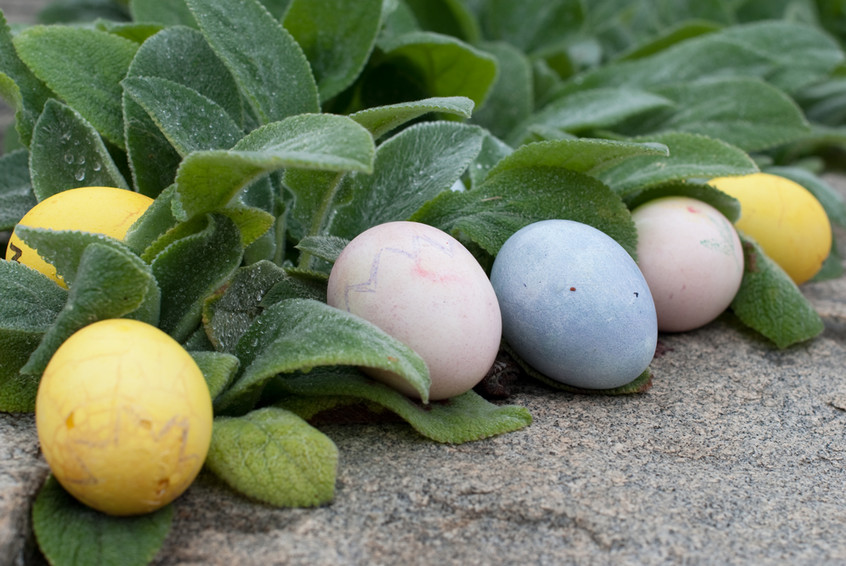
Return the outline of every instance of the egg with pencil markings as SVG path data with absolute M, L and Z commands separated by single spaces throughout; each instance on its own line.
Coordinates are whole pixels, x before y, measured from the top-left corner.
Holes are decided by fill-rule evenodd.
M 631 255 L 612 238 L 594 227 L 570 220 L 544 220 L 529 225 L 515 232 L 502 246 L 492 267 L 491 280 L 499 301 L 503 319 L 503 336 L 512 349 L 535 370 L 551 379 L 573 387 L 585 389 L 612 389 L 633 382 L 647 369 L 653 357 L 657 343 L 657 325 L 655 307 L 648 285 Z
M 397 221 L 377 225 L 361 233 L 348 244 L 334 263 L 329 279 L 327 301 L 330 305 L 357 315 L 371 322 L 419 354 L 428 367 L 431 383 L 428 399 L 442 400 L 467 392 L 482 380 L 494 363 L 501 342 L 501 315 L 496 296 L 485 272 L 476 259 L 459 241 L 439 229 L 417 222 Z M 387 371 L 363 368 L 366 372 L 411 397 L 420 397 L 418 392 L 399 376 Z

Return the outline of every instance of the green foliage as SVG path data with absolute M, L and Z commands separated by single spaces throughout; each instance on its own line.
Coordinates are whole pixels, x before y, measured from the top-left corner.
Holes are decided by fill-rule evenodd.
M 40 548 L 50 563 L 72 566 L 95 564 L 106 566 L 142 566 L 152 561 L 167 538 L 173 518 L 173 506 L 169 505 L 150 514 L 119 518 L 106 515 L 84 505 L 72 497 L 53 476 L 49 476 L 36 498 L 33 508 L 33 528 Z
M 846 148 L 846 20 L 835 2 L 667 1 L 493 0 L 130 0 L 119 7 L 97 0 L 97 22 L 80 24 L 86 13 L 71 1 L 51 12 L 64 22 L 14 30 L 0 21 L 0 93 L 15 109 L 20 150 L 0 157 L 0 230 L 10 230 L 37 201 L 71 187 L 97 184 L 127 188 L 156 198 L 122 242 L 81 232 L 21 228 L 19 234 L 59 269 L 69 290 L 14 262 L 0 260 L 0 411 L 32 411 L 40 372 L 58 346 L 75 330 L 104 317 L 134 317 L 154 324 L 181 340 L 204 372 L 218 413 L 208 467 L 237 491 L 270 504 L 314 506 L 332 501 L 338 459 L 335 445 L 307 422 L 364 406 L 370 414 L 391 413 L 429 439 L 457 444 L 526 427 L 532 419 L 524 408 L 492 405 L 472 392 L 441 403 L 418 403 L 364 376 L 358 366 L 395 371 L 426 397 L 429 373 L 418 355 L 371 324 L 325 304 L 328 270 L 347 242 L 374 224 L 411 218 L 455 234 L 486 268 L 510 234 L 529 223 L 548 218 L 571 218 L 603 229 L 634 256 L 637 238 L 629 210 L 656 197 L 679 194 L 705 200 L 735 221 L 741 212 L 737 201 L 705 183 L 710 177 L 751 173 L 761 168 L 794 179 L 817 195 L 834 224 L 846 225 L 844 198 L 796 160 Z M 150 561 L 169 525 L 169 509 L 145 523 L 113 519 L 79 508 L 50 480 L 38 500 L 34 522 L 40 546 L 55 564 L 108 560 L 130 532 L 139 534 L 133 557 Z M 823 329 L 818 316 L 802 294 L 753 242 L 745 241 L 747 271 L 732 309 L 741 321 L 780 348 L 812 338 Z M 634 394 L 649 386 L 649 370 L 615 394 Z M 842 263 L 835 249 L 820 277 L 840 276 Z

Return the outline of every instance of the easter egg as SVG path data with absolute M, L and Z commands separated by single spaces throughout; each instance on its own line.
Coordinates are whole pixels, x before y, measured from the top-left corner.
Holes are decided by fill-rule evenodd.
M 37 433 L 43 454 L 54 476 L 67 491 L 84 504 L 108 514 L 121 516 L 148 513 L 166 505 L 187 489 L 202 467 L 210 445 L 213 419 L 211 397 L 205 380 L 198 366 L 181 345 L 156 327 L 130 319 L 110 319 L 91 324 L 71 335 L 58 349 L 49 361 L 38 388 L 35 412 Z
M 703 326 L 717 317 L 730 305 L 740 286 L 744 269 L 743 251 L 740 240 L 731 222 L 715 208 L 699 200 L 680 196 L 672 196 L 652 200 L 636 208 L 631 214 L 638 232 L 638 264 L 649 285 L 655 304 L 659 331 L 671 332 L 686 331 Z
M 639 377 L 651 362 L 657 343 L 657 326 L 655 306 L 647 283 L 634 260 L 616 241 L 596 228 L 570 220 L 546 220 L 531 224 L 515 232 L 502 246 L 493 265 L 490 278 L 499 301 L 503 319 L 503 337 L 517 354 L 537 371 L 554 380 L 574 387 L 588 389 L 609 389 L 627 384 Z
M 770 258 L 783 268 L 797 285 L 804 283 L 817 274 L 830 253 L 832 244 L 832 229 L 826 211 L 811 192 L 792 180 L 768 173 L 755 173 L 744 176 L 714 178 L 709 184 L 736 198 L 741 204 L 741 217 L 735 224 L 738 229 L 756 241 Z
M 83 187 L 63 191 L 46 198 L 27 212 L 19 222 L 18 226 L 24 226 L 57 230 L 76 230 L 102 234 L 118 239 L 123 239 L 130 226 L 142 215 L 153 201 L 150 197 L 128 190 L 109 187 Z M 7 248 L 6 259 L 17 261 L 38 271 L 54 280 L 61 285 L 65 285 L 53 266 L 45 261 L 37 252 L 26 244 L 13 231 Z
M 492 366 L 499 349 L 501 337 L 501 315 L 495 294 L 486 274 L 473 255 L 453 237 L 438 229 L 421 223 L 400 221 L 378 225 L 361 233 L 348 244 L 334 263 L 328 282 L 328 304 L 366 319 L 415 351 L 426 362 L 431 378 L 429 400 L 445 399 L 468 391 L 481 381 Z M 415 390 L 395 374 L 364 369 L 372 375 L 411 397 L 420 397 Z

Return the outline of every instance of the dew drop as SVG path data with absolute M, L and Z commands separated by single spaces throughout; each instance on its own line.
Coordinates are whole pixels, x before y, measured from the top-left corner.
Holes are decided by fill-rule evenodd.
M 64 158 L 65 162 L 69 164 L 73 164 L 75 160 L 73 155 L 70 153 L 65 153 Z
M 99 162 L 95 162 L 93 165 L 93 169 L 95 172 L 99 172 L 102 168 L 101 164 Z
M 83 181 L 85 178 L 85 170 L 83 169 L 79 169 L 74 176 L 74 178 L 78 181 Z

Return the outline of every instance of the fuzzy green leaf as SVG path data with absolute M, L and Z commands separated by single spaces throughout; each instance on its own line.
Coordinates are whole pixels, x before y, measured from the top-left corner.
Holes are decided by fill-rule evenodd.
M 463 193 L 445 193 L 430 202 L 410 219 L 430 224 L 459 237 L 473 241 L 493 257 L 508 238 L 520 228 L 537 221 L 558 218 L 574 220 L 596 227 L 616 240 L 634 257 L 636 250 L 636 231 L 627 208 L 619 197 L 594 177 L 563 168 L 540 166 L 508 169 L 490 177 L 478 187 Z
M 760 78 L 789 93 L 793 93 L 826 77 L 828 73 L 844 60 L 843 52 L 832 37 L 816 27 L 784 21 L 765 21 L 727 27 L 720 31 L 692 38 L 645 58 L 608 64 L 575 77 L 566 88 L 570 91 L 601 87 L 621 87 L 646 88 L 719 76 L 755 77 Z
M 334 236 L 310 236 L 300 240 L 296 247 L 301 251 L 307 252 L 320 259 L 333 263 L 348 244 L 350 240 Z
M 350 86 L 364 68 L 374 46 L 381 24 L 382 0 L 358 0 L 353 3 L 343 0 L 293 0 L 288 7 L 283 24 L 302 48 L 310 63 L 317 82 L 321 100 L 327 101 Z
M 278 408 L 269 407 L 254 411 L 242 417 L 219 417 L 215 419 L 211 444 L 206 462 L 207 467 L 235 490 L 251 498 L 280 507 L 315 507 L 329 502 L 333 499 L 338 463 L 338 449 L 328 437 L 291 412 Z
M 51 326 L 67 301 L 67 291 L 40 273 L 16 262 L 0 260 L 0 295 L 3 299 L 0 303 L 0 411 L 16 412 L 33 411 L 39 379 L 18 373 L 41 342 L 44 334 Z
M 439 193 L 449 189 L 460 177 L 481 150 L 483 131 L 477 127 L 448 122 L 432 122 L 409 127 L 381 144 L 377 151 L 372 175 L 348 175 L 339 191 L 337 202 L 347 202 L 333 214 L 328 231 L 333 235 L 351 239 L 368 228 L 387 221 L 404 220 Z
M 503 42 L 485 43 L 479 47 L 496 58 L 499 71 L 485 104 L 475 112 L 472 122 L 481 125 L 497 136 L 504 138 L 516 127 L 528 119 L 534 108 L 534 94 L 531 62 L 525 54 L 510 44 Z
M 665 131 L 682 131 L 700 134 L 723 140 L 749 152 L 760 151 L 796 140 L 809 133 L 810 128 L 797 104 L 782 91 L 758 79 L 731 77 L 677 84 L 657 89 L 656 93 L 674 102 L 674 107 L 641 119 L 635 119 L 629 126 L 629 132 L 645 135 L 650 132 Z
M 559 44 L 570 36 L 579 32 L 585 18 L 583 3 L 578 0 L 525 0 L 521 2 L 514 2 L 510 0 L 490 0 L 480 4 L 479 17 L 484 35 L 490 39 L 507 41 L 525 52 L 529 53 Z
M 297 114 L 320 112 L 317 87 L 308 62 L 302 50 L 294 39 L 258 0 L 244 0 L 235 5 L 226 0 L 185 0 L 208 42 L 233 75 L 261 124 L 269 124 Z
M 598 88 L 571 93 L 556 99 L 532 115 L 515 130 L 508 140 L 516 145 L 526 140 L 529 134 L 538 127 L 576 134 L 597 129 L 610 129 L 628 119 L 652 111 L 672 106 L 672 101 L 662 96 L 634 88 Z
M 372 137 L 365 129 L 349 118 L 327 114 L 295 116 L 260 128 L 239 141 L 231 151 L 218 150 L 195 152 L 187 156 L 180 167 L 177 176 L 177 191 L 174 210 L 176 216 L 185 219 L 223 207 L 243 188 L 262 175 L 284 168 L 297 168 L 334 171 L 352 171 L 371 172 L 375 149 Z
M 91 186 L 103 186 L 130 189 L 98 133 L 80 114 L 70 107 L 51 99 L 46 103 L 41 116 L 35 126 L 30 149 L 30 162 L 33 191 L 39 201 L 68 189 Z
M 31 208 L 37 204 L 37 200 L 33 192 L 30 174 L 28 153 L 24 148 L 16 151 L 0 156 L 0 230 L 11 231 L 18 222 Z
M 224 390 L 230 385 L 236 374 L 240 364 L 239 360 L 235 356 L 221 352 L 205 351 L 191 351 L 190 354 L 202 372 L 209 388 L 211 398 L 214 399 Z
M 385 408 L 398 415 L 422 435 L 438 442 L 456 444 L 478 440 L 524 428 L 533 422 L 531 415 L 526 408 L 511 405 L 501 406 L 493 405 L 471 390 L 447 400 L 435 402 L 424 405 L 405 396 L 388 386 L 371 379 L 350 368 L 316 370 L 310 374 L 280 377 L 273 385 L 285 393 L 278 405 L 298 413 L 305 419 L 319 418 L 319 413 L 362 401 Z
M 145 566 L 153 560 L 163 545 L 170 531 L 173 515 L 173 506 L 169 505 L 149 514 L 127 517 L 114 517 L 97 511 L 79 502 L 64 489 L 52 474 L 39 491 L 34 503 L 32 513 L 33 529 L 40 549 L 51 564 L 67 566 L 83 566 L 93 564 L 105 566 Z
M 161 289 L 161 318 L 159 327 L 180 342 L 188 337 L 200 323 L 203 301 L 230 278 L 240 264 L 243 256 L 243 248 L 239 231 L 233 221 L 224 215 L 212 214 L 203 219 L 204 226 L 197 232 L 188 234 L 170 244 L 153 259 L 151 267 Z
M 66 304 L 44 336 L 40 344 L 20 372 L 31 375 L 41 375 L 53 354 L 68 337 L 81 328 L 96 321 L 132 315 L 137 318 L 155 325 L 159 304 L 156 287 L 148 266 L 132 254 L 111 243 L 106 243 L 94 241 L 82 246 L 88 235 L 83 233 L 39 231 L 28 229 L 20 235 L 29 245 L 43 249 L 40 242 L 51 243 L 51 249 L 40 253 L 47 259 L 48 252 L 52 257 L 65 243 L 65 250 L 83 250 L 75 267 Z
M 163 191 L 150 205 L 128 230 L 124 238 L 124 243 L 139 256 L 146 256 L 146 250 L 163 235 L 176 226 L 178 222 L 172 212 L 172 200 L 175 193 L 175 186 L 172 185 Z
M 415 352 L 374 325 L 359 317 L 317 301 L 305 299 L 290 299 L 274 304 L 257 317 L 238 342 L 235 352 L 245 368 L 233 386 L 218 399 L 215 410 L 231 412 L 241 410 L 255 399 L 267 383 L 277 374 L 308 370 L 318 366 L 350 365 L 371 367 L 392 372 L 404 379 L 426 400 L 430 381 L 425 363 Z
M 475 45 L 481 38 L 481 32 L 478 22 L 463 0 L 405 0 L 405 4 L 409 7 L 421 28 L 426 30 L 453 36 Z
M 34 73 L 38 77 L 97 129 L 105 138 L 118 147 L 124 148 L 124 133 L 120 82 L 126 74 L 131 61 L 139 46 L 134 42 L 103 31 L 79 27 L 51 26 L 32 26 L 14 37 L 14 44 L 21 58 Z
M 237 343 L 263 309 L 265 296 L 277 283 L 290 279 L 283 269 L 268 261 L 260 261 L 258 263 L 240 268 L 225 288 L 220 290 L 206 300 L 203 309 L 203 320 L 207 335 L 217 350 L 230 353 L 234 351 Z
M 758 168 L 752 159 L 743 151 L 722 141 L 695 134 L 680 132 L 670 132 L 630 140 L 637 142 L 662 144 L 669 148 L 669 156 L 641 156 L 633 157 L 617 165 L 598 172 L 596 176 L 621 195 L 639 191 L 648 187 L 668 182 L 693 178 L 708 179 L 721 176 L 742 175 L 757 172 Z
M 633 210 L 638 206 L 654 199 L 671 196 L 684 196 L 692 198 L 708 203 L 722 213 L 727 219 L 733 223 L 739 219 L 741 210 L 739 201 L 733 197 L 705 183 L 675 181 L 648 188 L 638 192 L 628 193 L 624 199 L 628 207 Z
M 668 157 L 669 151 L 666 146 L 656 143 L 641 143 L 584 138 L 529 143 L 519 147 L 496 164 L 488 174 L 492 176 L 505 171 L 527 167 L 559 167 L 586 174 L 595 175 L 602 170 L 621 163 L 630 158 L 637 156 L 655 156 Z
M 186 27 L 175 27 L 166 29 L 147 40 L 138 50 L 128 72 L 128 77 L 153 77 L 173 81 L 197 92 L 219 105 L 240 127 L 244 122 L 244 109 L 240 93 L 234 79 L 208 44 L 200 32 Z M 127 151 L 138 191 L 154 197 L 173 183 L 182 156 L 175 150 L 148 113 L 131 98 L 124 95 Z M 169 119 L 161 121 L 171 128 L 175 127 Z
M 354 113 L 349 116 L 370 131 L 374 138 L 378 139 L 399 127 L 429 113 L 447 114 L 463 118 L 470 118 L 474 105 L 473 101 L 465 97 L 456 96 L 452 97 L 431 98 L 405 103 L 369 108 Z
M 195 90 L 170 80 L 157 77 L 129 77 L 122 82 L 126 93 L 143 108 L 173 147 L 182 157 L 194 151 L 214 149 L 228 149 L 243 137 L 243 131 L 223 107 Z
M 379 46 L 383 52 L 385 63 L 411 68 L 416 72 L 424 92 L 431 97 L 462 96 L 472 99 L 477 107 L 484 102 L 495 80 L 497 72 L 497 64 L 495 58 L 455 38 L 430 32 L 414 32 L 381 41 Z
M 129 6 L 131 15 L 133 21 L 155 23 L 166 26 L 176 26 L 180 25 L 187 26 L 196 27 L 196 23 L 190 11 L 183 0 L 129 0 Z
M 44 104 L 53 94 L 33 73 L 20 59 L 13 44 L 12 33 L 4 14 L 0 10 L 0 95 L 15 109 L 16 125 L 17 131 L 24 146 L 29 146 L 33 127 L 41 112 Z
M 765 255 L 758 244 L 744 235 L 740 234 L 744 250 L 744 274 L 740 289 L 731 304 L 731 308 L 741 321 L 770 340 L 780 349 L 811 339 L 823 331 L 824 325 L 821 318 L 788 275 L 773 261 Z

